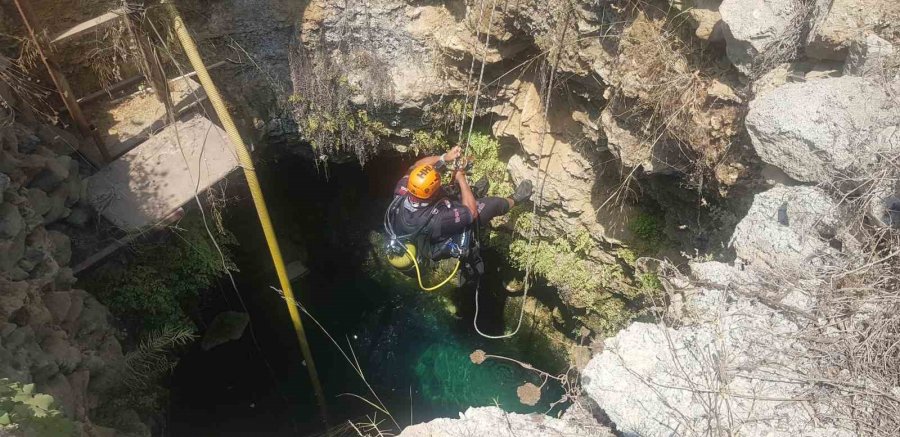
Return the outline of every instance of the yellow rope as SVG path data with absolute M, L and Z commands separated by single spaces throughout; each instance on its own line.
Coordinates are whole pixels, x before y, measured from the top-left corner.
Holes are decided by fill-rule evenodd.
M 243 169 L 276 271 L 290 316 L 297 336 L 315 394 L 319 404 L 321 413 L 327 425 L 327 419 L 325 399 L 306 337 L 298 309 L 290 303 L 297 301 L 294 296 L 267 207 L 253 164 L 250 154 L 228 111 L 220 94 L 209 74 L 195 44 L 174 4 L 166 3 L 173 23 L 173 28 L 205 91 L 236 151 L 240 164 Z
M 447 278 L 438 284 L 434 286 L 430 287 L 425 287 L 422 280 L 420 268 L 415 256 L 409 249 L 407 246 L 405 249 L 407 254 L 413 262 L 416 272 L 419 285 L 422 290 L 427 291 L 432 291 L 437 289 L 443 286 L 453 278 L 461 264 L 461 260 L 457 258 L 457 262 L 454 268 Z

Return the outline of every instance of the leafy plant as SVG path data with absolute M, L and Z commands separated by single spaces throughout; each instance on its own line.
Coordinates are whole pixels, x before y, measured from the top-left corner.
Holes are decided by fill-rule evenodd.
M 645 213 L 641 213 L 628 224 L 629 230 L 643 243 L 645 251 L 653 251 L 658 249 L 665 240 L 662 221 L 659 217 Z
M 312 49 L 300 44 L 292 55 L 295 59 L 292 80 L 297 93 L 288 100 L 292 107 L 293 114 L 302 134 L 317 152 L 320 160 L 326 160 L 330 156 L 349 152 L 355 154 L 362 165 L 377 150 L 381 137 L 389 135 L 391 131 L 385 124 L 372 117 L 369 111 L 375 111 L 390 91 L 392 82 L 382 61 L 372 54 L 364 50 L 347 51 L 341 50 L 336 51 L 338 59 L 332 59 L 332 51 L 323 37 Z M 365 71 L 360 80 L 351 83 L 346 73 L 351 70 Z M 365 104 L 357 104 L 360 98 L 365 99 Z
M 116 315 L 137 333 L 146 333 L 172 326 L 193 326 L 182 307 L 199 296 L 199 292 L 207 288 L 226 271 L 218 251 L 209 237 L 199 216 L 189 214 L 172 232 L 165 241 L 141 244 L 135 248 L 136 253 L 128 259 L 124 266 L 105 265 L 92 275 L 84 279 L 84 287 L 90 291 Z M 228 259 L 227 246 L 237 243 L 229 232 L 219 232 L 212 227 L 215 236 L 226 257 L 226 264 L 229 269 L 236 269 Z
M 433 154 L 448 149 L 448 143 L 442 131 L 429 132 L 422 130 L 420 131 L 415 131 L 412 136 L 412 145 L 414 153 L 419 154 Z
M 172 353 L 173 349 L 187 344 L 193 341 L 196 337 L 191 327 L 167 325 L 161 329 L 152 331 L 145 335 L 136 349 L 125 355 L 125 366 L 126 370 L 124 382 L 129 388 L 137 390 L 146 388 L 153 384 L 157 379 L 175 368 L 177 362 Z
M 499 159 L 500 143 L 490 135 L 478 132 L 474 132 L 469 138 L 468 152 L 475 158 L 474 164 L 471 172 L 472 176 L 471 181 L 476 181 L 483 177 L 487 177 L 490 183 L 490 187 L 488 194 L 492 196 L 505 197 L 510 196 L 513 192 L 513 188 L 511 179 L 506 168 L 506 164 Z
M 73 421 L 65 417 L 58 409 L 53 396 L 34 392 L 34 384 L 23 384 L 5 379 L 0 379 L 0 434 L 5 435 L 9 433 L 31 436 L 78 436 L 76 425 Z

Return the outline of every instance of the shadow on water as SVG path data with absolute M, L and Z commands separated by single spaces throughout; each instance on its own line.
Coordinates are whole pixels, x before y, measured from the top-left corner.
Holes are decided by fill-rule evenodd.
M 412 281 L 388 269 L 376 254 L 371 233 L 380 231 L 382 216 L 395 182 L 411 162 L 384 156 L 368 163 L 363 172 L 357 164 L 331 165 L 327 179 L 306 160 L 270 151 L 257 167 L 287 263 L 298 259 L 309 268 L 309 274 L 293 283 L 296 296 L 342 345 L 351 344 L 370 383 L 402 426 L 439 416 L 453 416 L 471 406 L 500 405 L 515 412 L 545 411 L 562 393 L 547 392 L 535 408 L 519 404 L 515 388 L 528 381 L 540 385 L 539 379 L 514 365 L 490 360 L 476 367 L 468 355 L 477 348 L 523 360 L 551 371 L 559 370 L 559 357 L 540 356 L 533 332 L 510 341 L 485 340 L 472 330 L 473 286 L 436 293 L 422 293 Z M 180 362 L 171 380 L 172 394 L 166 436 L 221 435 L 309 435 L 322 429 L 315 400 L 283 300 L 270 287 L 278 284 L 246 187 L 231 185 L 228 194 L 240 196 L 225 212 L 225 224 L 241 244 L 232 250 L 239 272 L 234 276 L 252 318 L 256 344 L 249 330 L 241 339 L 204 352 L 195 346 Z M 346 393 L 368 395 L 366 388 L 343 357 L 309 318 L 303 319 L 326 396 L 332 425 L 374 413 L 374 409 Z M 479 326 L 491 333 L 502 333 L 504 307 L 510 297 L 491 291 L 499 287 L 499 274 L 485 276 Z M 200 326 L 225 309 L 240 310 L 241 303 L 225 277 L 200 308 Z M 489 271 L 497 270 L 497 257 L 488 255 Z

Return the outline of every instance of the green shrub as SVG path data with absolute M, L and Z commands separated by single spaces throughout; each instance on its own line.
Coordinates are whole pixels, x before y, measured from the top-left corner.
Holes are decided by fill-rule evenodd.
M 642 213 L 628 223 L 629 230 L 637 237 L 642 252 L 656 252 L 664 242 L 666 238 L 663 231 L 664 227 L 662 220 L 658 216 Z
M 415 154 L 434 154 L 441 153 L 449 148 L 449 144 L 445 138 L 444 133 L 440 131 L 431 132 L 425 131 L 415 131 L 412 136 L 411 145 Z
M 474 182 L 486 176 L 490 183 L 490 188 L 488 192 L 489 196 L 508 197 L 513 193 L 513 189 L 512 182 L 507 170 L 506 165 L 499 157 L 500 143 L 490 135 L 478 132 L 474 132 L 469 138 L 468 152 L 476 159 L 471 172 L 471 181 Z
M 183 308 L 188 303 L 197 299 L 201 290 L 207 289 L 226 272 L 219 254 L 209 237 L 199 216 L 193 213 L 183 220 L 172 232 L 167 241 L 141 244 L 135 248 L 136 253 L 128 259 L 125 266 L 105 265 L 84 280 L 84 286 L 111 310 L 113 314 L 125 322 L 127 326 L 133 327 L 142 333 L 174 326 L 193 326 Z M 227 246 L 237 243 L 230 233 L 217 232 L 215 226 L 211 228 L 225 255 L 230 269 L 234 267 L 228 259 Z
M 73 421 L 65 417 L 58 409 L 52 396 L 34 392 L 34 384 L 22 384 L 5 379 L 0 379 L 0 435 L 6 435 L 10 433 L 14 435 L 37 436 L 78 436 L 76 425 Z

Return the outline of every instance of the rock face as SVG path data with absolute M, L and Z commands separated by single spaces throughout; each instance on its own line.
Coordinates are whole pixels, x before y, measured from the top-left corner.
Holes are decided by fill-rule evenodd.
M 713 288 L 700 289 L 691 298 L 696 323 L 677 329 L 654 324 L 636 323 L 606 342 L 606 350 L 591 361 L 583 373 L 586 392 L 602 406 L 620 431 L 626 435 L 653 436 L 671 435 L 674 428 L 692 436 L 717 428 L 741 435 L 801 435 L 819 436 L 854 435 L 832 424 L 815 421 L 809 417 L 802 403 L 793 401 L 804 389 L 801 384 L 769 377 L 781 366 L 791 363 L 797 355 L 798 344 L 782 340 L 797 331 L 797 325 L 782 312 L 740 294 L 727 291 L 728 286 L 740 286 L 740 273 L 723 264 L 711 263 L 696 269 L 728 272 L 728 281 Z M 722 420 L 718 426 L 710 422 Z
M 604 351 L 592 359 L 583 373 L 586 393 L 601 406 L 624 435 L 657 436 L 671 435 L 673 430 L 692 435 L 716 429 L 743 435 L 798 435 L 825 436 L 852 435 L 834 423 L 810 418 L 804 405 L 796 401 L 807 388 L 789 377 L 772 378 L 772 374 L 792 374 L 803 371 L 803 346 L 793 336 L 801 327 L 795 315 L 783 309 L 788 306 L 801 313 L 810 310 L 810 299 L 789 289 L 769 301 L 759 296 L 760 281 L 769 279 L 762 274 L 791 266 L 798 268 L 812 256 L 826 251 L 817 225 L 835 220 L 834 204 L 824 192 L 816 188 L 779 186 L 757 196 L 752 207 L 735 232 L 733 243 L 743 268 L 716 262 L 691 264 L 697 287 L 681 284 L 688 299 L 685 317 L 677 328 L 659 324 L 635 323 L 606 342 Z
M 764 161 L 780 168 L 796 180 L 806 182 L 828 182 L 839 176 L 856 176 L 864 172 L 875 163 L 879 155 L 900 150 L 900 109 L 888 86 L 859 77 L 842 77 L 801 83 L 786 84 L 761 94 L 752 103 L 745 122 L 755 150 Z
M 123 356 L 106 308 L 85 291 L 72 289 L 72 271 L 68 266 L 71 256 L 70 238 L 64 233 L 46 227 L 58 225 L 80 201 L 82 188 L 81 171 L 77 161 L 54 150 L 72 151 L 69 147 L 62 149 L 54 146 L 54 138 L 74 138 L 54 126 L 18 120 L 0 126 L 0 377 L 24 383 L 35 383 L 38 391 L 51 395 L 66 415 L 75 420 L 85 422 L 109 385 L 103 382 L 117 379 Z

